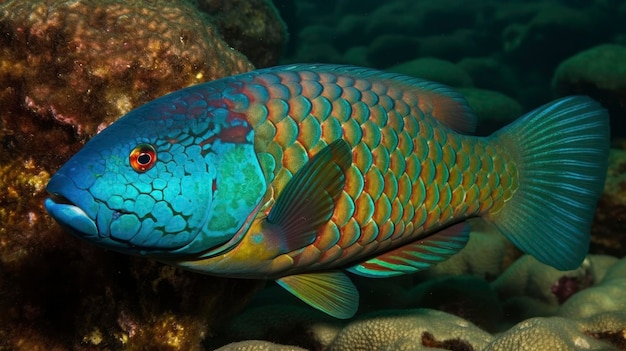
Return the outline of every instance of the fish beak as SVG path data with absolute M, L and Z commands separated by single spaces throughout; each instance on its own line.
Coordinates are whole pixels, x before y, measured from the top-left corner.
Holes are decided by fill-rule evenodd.
M 98 230 L 95 223 L 82 209 L 75 205 L 61 202 L 57 202 L 58 197 L 46 198 L 44 204 L 47 211 L 56 221 L 69 228 L 85 236 L 98 236 Z
M 82 208 L 78 206 L 64 194 L 78 194 L 75 189 L 73 182 L 61 174 L 55 174 L 47 185 L 47 190 L 51 197 L 45 199 L 44 204 L 47 211 L 57 222 L 77 235 L 81 237 L 91 237 L 100 235 L 95 222 Z

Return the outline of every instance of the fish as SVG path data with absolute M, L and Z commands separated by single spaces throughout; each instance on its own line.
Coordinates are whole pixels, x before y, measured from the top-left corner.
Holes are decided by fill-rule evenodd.
M 344 319 L 353 317 L 358 310 L 359 294 L 348 273 L 378 279 L 425 270 L 459 252 L 469 240 L 468 218 L 480 217 L 496 226 L 512 243 L 541 262 L 563 271 L 578 268 L 588 252 L 591 222 L 606 178 L 609 147 L 609 114 L 599 103 L 587 96 L 566 96 L 533 110 L 488 136 L 473 136 L 478 120 L 463 96 L 444 84 L 361 67 L 323 64 L 297 64 L 257 70 L 181 89 L 134 109 L 92 138 L 50 178 L 44 204 L 48 214 L 70 233 L 100 247 L 126 254 L 140 256 L 203 274 L 236 278 L 273 280 L 306 303 L 334 317 Z

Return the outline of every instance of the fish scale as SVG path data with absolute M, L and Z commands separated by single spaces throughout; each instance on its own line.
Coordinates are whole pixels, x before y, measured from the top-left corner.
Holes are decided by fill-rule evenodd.
M 517 170 L 507 154 L 482 138 L 469 138 L 453 131 L 438 120 L 436 103 L 410 85 L 387 79 L 372 80 L 344 75 L 339 77 L 331 72 L 300 71 L 267 73 L 253 77 L 236 91 L 247 96 L 248 111 L 241 110 L 256 132 L 254 143 L 267 179 L 271 180 L 271 195 L 263 208 L 264 213 L 269 213 L 275 200 L 298 169 L 319 151 L 336 139 L 342 138 L 351 146 L 354 161 L 346 175 L 346 183 L 330 222 L 320 227 L 315 241 L 309 246 L 286 254 L 293 259 L 292 271 L 310 265 L 321 269 L 332 263 L 346 263 L 411 241 L 455 221 L 500 208 L 517 190 Z M 336 254 L 321 255 L 330 250 Z

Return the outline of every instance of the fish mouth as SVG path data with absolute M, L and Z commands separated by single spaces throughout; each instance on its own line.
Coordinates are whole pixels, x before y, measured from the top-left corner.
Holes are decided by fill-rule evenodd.
M 98 236 L 98 229 L 94 220 L 89 217 L 81 208 L 59 193 L 50 192 L 50 197 L 46 198 L 44 202 L 44 205 L 49 214 L 59 223 L 63 226 L 76 232 L 81 234 L 81 236 L 90 237 Z

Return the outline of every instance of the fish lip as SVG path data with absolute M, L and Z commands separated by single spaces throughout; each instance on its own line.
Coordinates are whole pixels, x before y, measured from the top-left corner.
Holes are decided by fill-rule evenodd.
M 65 197 L 59 193 L 49 192 L 50 196 L 44 200 L 44 205 L 48 213 L 60 224 L 71 231 L 84 237 L 97 237 L 99 233 L 97 226 L 94 220 L 90 218 L 88 214 Z

